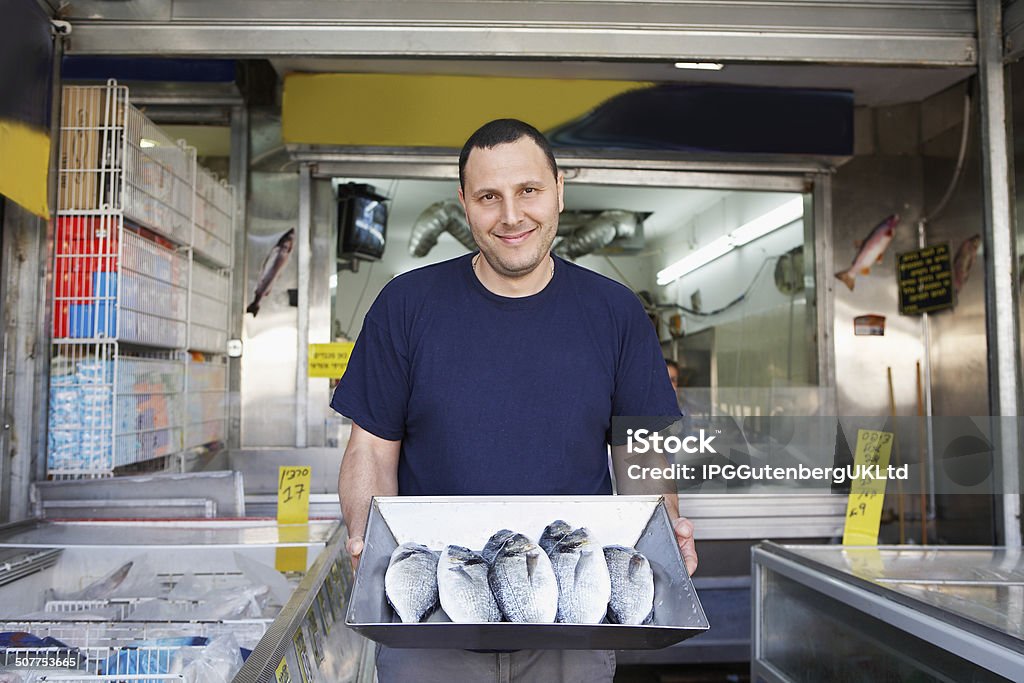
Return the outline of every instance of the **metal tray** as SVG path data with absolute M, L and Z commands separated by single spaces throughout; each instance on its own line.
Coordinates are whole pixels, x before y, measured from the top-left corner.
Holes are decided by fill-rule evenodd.
M 662 497 L 652 496 L 535 497 L 509 496 L 505 497 L 377 497 L 371 503 L 364 548 L 351 594 L 346 620 L 348 626 L 368 638 L 391 647 L 506 650 L 529 649 L 654 649 L 666 647 L 708 630 L 709 624 L 680 555 Z M 649 559 L 655 574 L 654 623 L 647 625 L 583 624 L 451 623 L 440 609 L 426 623 L 402 624 L 386 601 L 383 578 L 392 552 L 402 542 L 418 542 L 440 551 L 446 544 L 459 544 L 479 551 L 494 532 L 505 527 L 523 533 L 536 541 L 547 524 L 560 518 L 575 526 L 587 526 L 604 545 L 618 544 L 635 547 Z

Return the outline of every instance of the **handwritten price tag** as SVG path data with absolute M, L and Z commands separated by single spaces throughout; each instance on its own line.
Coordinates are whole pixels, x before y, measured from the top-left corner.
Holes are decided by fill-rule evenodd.
M 309 466 L 283 466 L 279 468 L 277 519 L 279 525 L 304 525 L 308 522 L 309 512 L 309 498 L 311 471 Z M 305 571 L 307 555 L 305 547 L 283 547 L 276 550 L 275 567 L 280 571 Z M 304 527 L 279 526 L 279 537 L 282 542 L 306 540 L 309 531 Z
M 868 430 L 858 430 L 856 450 L 854 457 L 854 466 L 860 472 L 873 472 L 878 476 L 859 476 L 852 479 L 843 538 L 843 545 L 863 546 L 868 545 L 877 545 L 880 522 L 887 480 L 886 475 L 892 449 L 894 437 L 892 433 Z

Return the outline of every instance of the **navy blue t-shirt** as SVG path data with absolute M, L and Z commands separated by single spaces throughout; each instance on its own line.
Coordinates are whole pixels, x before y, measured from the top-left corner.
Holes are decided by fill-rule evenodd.
M 557 257 L 553 278 L 541 292 L 524 298 L 501 297 L 484 288 L 472 271 L 471 254 L 409 272 L 392 280 L 382 291 L 367 314 L 346 370 L 330 405 L 364 429 L 386 440 L 402 440 L 398 477 L 399 495 L 584 495 L 612 493 L 606 450 L 613 416 L 679 416 L 677 400 L 666 371 L 655 331 L 638 299 L 623 285 Z

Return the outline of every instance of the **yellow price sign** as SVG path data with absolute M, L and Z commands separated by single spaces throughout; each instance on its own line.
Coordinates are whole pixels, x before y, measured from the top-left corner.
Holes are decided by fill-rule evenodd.
M 275 678 L 278 683 L 292 683 L 290 672 L 285 659 L 283 657 L 275 672 Z
M 279 525 L 304 525 L 308 522 L 309 512 L 309 497 L 311 470 L 310 466 L 281 466 L 279 470 L 277 520 Z M 302 571 L 306 569 L 307 552 L 305 546 L 277 548 L 275 566 L 280 571 Z M 279 527 L 279 537 L 283 542 L 306 540 L 308 533 L 305 527 L 286 527 Z
M 333 379 L 340 379 L 345 371 L 354 346 L 354 342 L 339 342 L 337 343 L 309 344 L 308 357 L 308 376 Z
M 848 501 L 843 539 L 843 545 L 863 546 L 868 545 L 877 545 L 880 522 L 894 437 L 893 433 L 869 430 L 858 430 L 857 444 L 854 459 L 855 476 L 851 479 L 851 489 Z

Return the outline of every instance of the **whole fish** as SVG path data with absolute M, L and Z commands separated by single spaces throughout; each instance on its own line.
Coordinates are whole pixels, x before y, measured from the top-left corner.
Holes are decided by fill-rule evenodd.
M 554 521 L 545 528 L 540 538 L 538 543 L 543 550 L 550 556 L 553 546 L 567 534 L 572 531 L 572 527 L 564 521 L 559 519 Z
M 613 623 L 634 625 L 649 623 L 653 618 L 654 582 L 653 571 L 647 558 L 635 549 L 622 546 L 606 546 L 604 551 L 611 582 L 611 594 L 608 607 L 609 621 Z
M 967 280 L 974 264 L 982 241 L 980 234 L 976 234 L 963 242 L 959 247 L 954 258 L 953 271 L 953 279 L 955 291 L 959 292 Z
M 461 546 L 448 545 L 441 554 L 437 568 L 437 584 L 441 607 L 453 622 L 462 623 L 496 622 L 501 620 L 501 612 L 494 598 L 488 582 L 488 566 L 481 555 Z
M 62 599 L 71 600 L 103 600 L 111 597 L 114 593 L 124 582 L 134 565 L 134 561 L 129 561 L 104 577 L 86 586 L 73 594 L 62 596 Z
M 871 266 L 880 261 L 885 252 L 895 235 L 895 229 L 900 220 L 899 214 L 893 214 L 881 221 L 871 232 L 865 241 L 859 245 L 859 249 L 850 267 L 846 270 L 836 273 L 835 277 L 843 282 L 853 292 L 856 275 L 869 275 Z
M 539 547 L 522 534 L 515 533 L 509 534 L 503 529 L 488 541 L 491 551 L 485 557 L 493 553 L 493 559 L 488 572 L 488 581 L 495 599 L 504 617 L 510 622 L 554 623 L 558 606 L 558 587 L 549 558 Z
M 294 245 L 295 229 L 293 228 L 283 234 L 274 247 L 269 251 L 262 264 L 253 299 L 246 309 L 247 313 L 252 313 L 254 317 L 257 315 L 261 301 L 270 291 L 273 281 L 286 264 Z
M 601 622 L 606 615 L 611 593 L 611 586 L 608 566 L 601 546 L 594 541 L 588 529 L 581 527 L 566 534 L 552 546 L 548 552 L 558 585 L 558 605 L 556 621 L 560 623 L 575 623 L 596 624 Z
M 412 543 L 402 543 L 392 554 L 385 575 L 385 592 L 388 600 L 400 617 L 403 623 L 416 623 L 420 621 L 436 607 L 439 599 L 437 577 L 438 554 L 423 545 Z

